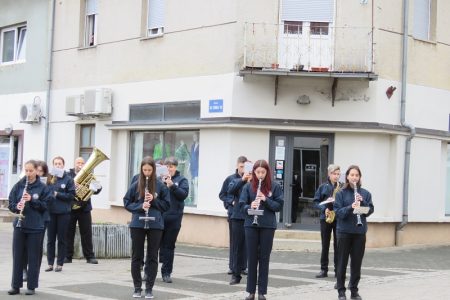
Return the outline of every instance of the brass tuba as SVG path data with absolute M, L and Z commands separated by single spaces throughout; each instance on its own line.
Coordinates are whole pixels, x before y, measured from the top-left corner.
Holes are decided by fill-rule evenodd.
M 93 173 L 93 169 L 104 160 L 110 160 L 103 152 L 98 149 L 94 147 L 93 151 L 90 156 L 86 163 L 83 167 L 77 174 L 73 181 L 79 185 L 76 189 L 75 201 L 86 201 L 90 198 L 93 193 L 93 191 L 89 188 L 92 181 L 95 181 L 96 179 Z M 82 207 L 75 203 L 72 207 L 73 210 L 76 210 Z

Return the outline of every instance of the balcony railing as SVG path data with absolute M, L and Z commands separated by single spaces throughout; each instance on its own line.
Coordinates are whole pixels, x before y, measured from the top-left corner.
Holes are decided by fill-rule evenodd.
M 320 28 L 308 25 L 282 24 L 246 23 L 245 25 L 243 69 L 279 69 L 293 71 L 347 72 L 351 73 L 358 72 L 373 72 L 373 33 L 372 28 L 364 27 L 334 27 L 328 26 Z

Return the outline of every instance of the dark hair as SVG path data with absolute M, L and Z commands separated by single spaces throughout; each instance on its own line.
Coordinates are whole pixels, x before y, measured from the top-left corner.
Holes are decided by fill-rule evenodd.
M 37 167 L 37 161 L 35 160 L 29 160 L 25 162 L 24 166 L 28 164 L 34 165 L 33 166 L 35 170 Z
M 41 160 L 38 160 L 36 163 L 36 168 L 39 167 L 41 167 L 44 174 L 43 176 L 48 176 L 49 171 L 48 166 L 46 162 Z
M 65 161 L 63 157 L 59 156 L 57 156 L 53 158 L 52 163 L 53 164 L 55 163 L 53 162 L 57 159 L 61 160 L 63 163 L 63 165 L 65 165 Z
M 352 188 L 353 190 L 353 185 L 349 182 L 347 177 L 352 169 L 357 170 L 358 174 L 359 172 L 360 178 L 358 182 L 357 185 L 358 188 L 361 187 L 361 180 L 362 174 L 360 169 L 359 166 L 355 165 L 350 165 L 352 166 L 349 166 L 345 174 L 345 183 L 344 188 Z
M 169 165 L 178 166 L 178 161 L 175 157 L 171 156 L 167 158 L 166 158 L 164 162 L 164 165 Z
M 140 173 L 138 187 L 139 196 L 144 199 L 145 193 L 146 181 L 146 177 L 143 173 L 143 166 L 145 165 L 149 165 L 151 166 L 153 170 L 148 183 L 148 191 L 154 196 L 155 196 L 156 188 L 156 166 L 154 161 L 152 157 L 148 156 L 144 157 L 140 165 Z
M 248 161 L 247 157 L 243 156 L 239 156 L 237 160 L 237 163 L 244 163 Z
M 251 184 L 252 186 L 252 190 L 256 193 L 259 182 L 259 179 L 256 177 L 255 170 L 260 167 L 266 169 L 266 175 L 261 184 L 261 192 L 265 195 L 267 196 L 271 191 L 272 187 L 271 177 L 271 173 L 270 168 L 266 160 L 257 160 L 254 164 L 253 168 Z

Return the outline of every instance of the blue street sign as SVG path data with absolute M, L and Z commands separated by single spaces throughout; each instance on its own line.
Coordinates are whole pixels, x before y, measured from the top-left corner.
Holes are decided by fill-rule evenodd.
M 223 99 L 211 99 L 213 100 L 209 100 L 209 113 L 218 113 L 223 112 Z

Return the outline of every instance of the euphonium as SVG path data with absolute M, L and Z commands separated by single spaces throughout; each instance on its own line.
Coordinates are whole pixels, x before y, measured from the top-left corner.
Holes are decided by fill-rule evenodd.
M 74 179 L 74 182 L 78 184 L 76 191 L 75 199 L 78 201 L 86 201 L 92 196 L 93 192 L 89 187 L 90 187 L 91 182 L 96 180 L 96 179 L 92 172 L 95 167 L 103 161 L 109 159 L 103 152 L 96 148 L 94 148 L 92 153 L 86 163 L 83 167 L 77 174 Z M 81 206 L 74 204 L 71 208 L 75 210 L 81 208 Z

